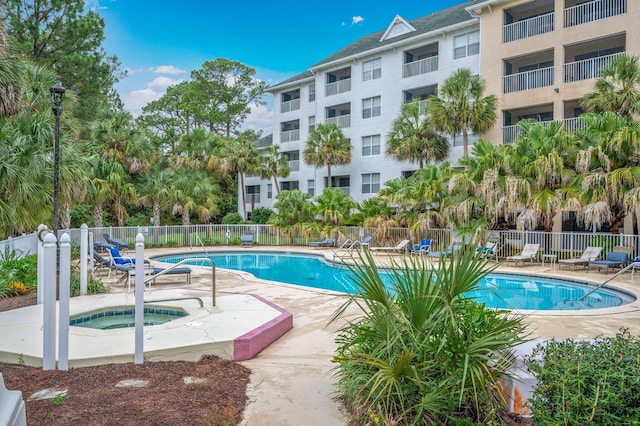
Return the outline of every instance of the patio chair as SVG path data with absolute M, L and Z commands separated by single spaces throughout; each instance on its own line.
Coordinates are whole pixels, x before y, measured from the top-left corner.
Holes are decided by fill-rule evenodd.
M 249 232 L 248 233 L 244 233 L 241 237 L 241 247 L 248 246 L 248 247 L 252 246 L 253 242 L 253 234 Z
M 372 247 L 368 248 L 371 250 L 378 251 L 385 251 L 401 253 L 407 250 L 407 248 L 411 243 L 412 242 L 408 239 L 404 239 L 399 242 L 396 246 L 392 247 Z
M 631 266 L 631 273 L 633 279 L 634 274 L 636 269 L 640 269 L 640 257 L 637 257 L 632 261 Z
M 109 234 L 103 234 L 103 236 L 105 240 L 108 244 L 113 245 L 119 248 L 120 249 L 128 249 L 129 246 L 127 242 L 120 240 L 116 238 L 112 238 Z
M 461 250 L 462 248 L 462 244 L 460 243 L 452 243 L 444 250 L 429 252 L 426 255 L 427 257 L 432 258 L 440 258 L 444 257 L 445 258 L 452 255 L 452 254 Z
M 353 249 L 354 248 L 358 249 L 364 247 L 364 246 L 369 247 L 371 242 L 374 238 L 371 236 L 367 236 L 361 241 L 357 240 L 352 243 L 349 248 Z
M 588 266 L 590 261 L 596 260 L 602 251 L 602 247 L 588 246 L 579 258 L 563 259 L 558 260 L 558 263 L 561 264 L 571 265 L 573 270 L 575 270 L 576 265 L 583 265 L 586 269 Z
M 93 252 L 95 273 L 104 268 L 110 268 L 111 264 L 111 260 L 110 259 L 103 256 L 101 254 L 94 250 Z
M 421 255 L 426 254 L 430 251 L 431 241 L 430 239 L 421 239 L 420 244 L 417 244 L 410 247 L 409 251 L 411 255 L 416 254 Z
M 498 261 L 497 252 L 497 242 L 487 242 L 484 247 L 479 247 L 477 248 L 474 256 L 478 256 L 485 257 L 490 259 L 493 258 L 496 262 Z
M 109 277 L 112 271 L 117 272 L 117 271 L 126 272 L 131 268 L 135 267 L 135 258 L 131 257 L 125 257 L 120 254 L 118 247 L 113 246 L 109 251 L 110 260 L 109 271 Z M 144 259 L 144 264 L 150 264 L 150 261 L 148 259 Z M 94 254 L 95 257 L 95 251 Z
M 610 268 L 622 268 L 628 264 L 629 260 L 629 254 L 625 252 L 612 251 L 607 253 L 606 259 L 600 260 L 591 260 L 588 265 L 589 271 L 592 267 L 597 268 L 599 272 L 604 266 L 607 272 Z
M 324 240 L 320 241 L 315 241 L 309 242 L 309 246 L 312 246 L 316 248 L 316 249 L 321 247 L 325 248 L 331 246 L 335 246 L 336 242 L 336 240 L 332 238 L 325 238 Z
M 507 257 L 507 261 L 515 261 L 517 265 L 520 260 L 524 264 L 527 260 L 533 263 L 535 259 L 537 259 L 539 247 L 539 244 L 526 244 L 522 250 L 521 254 Z

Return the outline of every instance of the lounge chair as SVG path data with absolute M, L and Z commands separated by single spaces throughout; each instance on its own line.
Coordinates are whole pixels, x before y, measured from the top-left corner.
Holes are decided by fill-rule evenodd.
M 602 260 L 593 260 L 589 262 L 588 267 L 589 269 L 594 268 L 598 268 L 599 272 L 604 266 L 607 272 L 609 268 L 622 268 L 627 265 L 629 261 L 629 257 L 628 253 L 612 251 L 607 253 L 606 259 Z
M 640 257 L 636 257 L 632 262 L 631 271 L 632 279 L 634 275 L 636 269 L 640 269 Z
M 97 273 L 100 269 L 106 268 L 110 268 L 111 264 L 111 260 L 101 255 L 98 251 L 94 250 L 93 252 L 94 262 L 94 269 Z
M 518 261 L 524 262 L 528 260 L 532 263 L 537 259 L 539 247 L 539 244 L 526 244 L 522 250 L 521 254 L 507 257 L 507 261 L 515 261 L 517 266 Z
M 496 262 L 498 261 L 497 252 L 497 242 L 487 242 L 484 247 L 479 247 L 476 249 L 475 256 L 480 256 L 485 257 L 490 259 L 493 258 Z
M 150 289 L 152 282 L 156 284 L 156 275 L 162 273 L 162 275 L 186 275 L 186 280 L 187 284 L 191 284 L 191 276 L 192 270 L 187 267 L 176 267 L 172 269 L 168 269 L 156 267 L 145 266 L 144 271 L 145 277 L 144 279 Z M 128 267 L 124 267 L 125 274 L 121 277 L 119 281 L 126 280 L 125 284 L 130 292 L 131 288 L 131 277 L 135 277 L 135 267 Z
M 113 271 L 128 272 L 128 270 L 135 267 L 135 258 L 131 257 L 125 257 L 120 254 L 118 247 L 113 246 L 109 251 L 110 261 L 109 269 L 110 268 L 109 275 Z M 148 259 L 144 259 L 144 264 L 150 264 L 150 261 Z M 94 254 L 95 257 L 95 251 Z
M 105 240 L 108 244 L 113 245 L 119 248 L 120 249 L 128 249 L 129 246 L 127 242 L 120 240 L 116 238 L 112 238 L 109 234 L 103 234 L 103 236 Z
M 112 247 L 116 246 L 115 245 L 107 243 L 107 242 L 100 241 L 96 241 L 95 243 L 94 241 L 94 252 L 96 251 L 105 252 L 109 251 Z
M 462 248 L 462 244 L 458 243 L 451 243 L 445 250 L 429 252 L 426 255 L 427 257 L 432 258 L 438 258 L 451 256 L 454 252 L 459 252 Z
M 579 258 L 563 259 L 558 260 L 559 264 L 572 265 L 572 270 L 575 270 L 576 265 L 583 265 L 585 268 L 588 267 L 590 261 L 596 260 L 602 251 L 602 247 L 588 246 Z
M 250 233 L 244 233 L 241 237 L 241 247 L 246 246 L 252 246 L 253 242 L 253 234 L 249 232 Z
M 336 240 L 332 238 L 325 238 L 324 240 L 320 241 L 313 241 L 308 244 L 316 248 L 324 247 L 335 246 L 336 242 Z
M 364 246 L 369 247 L 371 242 L 374 238 L 370 236 L 366 236 L 362 241 L 357 240 L 352 243 L 349 248 L 356 248 L 358 249 L 364 247 Z
M 426 254 L 430 251 L 431 241 L 430 239 L 421 239 L 420 244 L 418 244 L 411 246 L 409 250 L 411 255 L 416 254 L 417 254 L 421 255 Z
M 368 248 L 371 250 L 378 251 L 385 251 L 396 252 L 400 253 L 407 250 L 407 247 L 411 244 L 411 240 L 405 239 L 399 242 L 396 246 L 392 247 L 372 247 Z

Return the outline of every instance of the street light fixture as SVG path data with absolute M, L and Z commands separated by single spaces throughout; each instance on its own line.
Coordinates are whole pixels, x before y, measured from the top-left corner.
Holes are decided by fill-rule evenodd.
M 62 103 L 64 99 L 66 90 L 58 79 L 55 84 L 50 89 L 50 93 L 52 98 L 53 104 L 52 110 L 54 114 L 55 118 L 54 149 L 54 181 L 53 232 L 58 240 L 58 223 L 59 201 L 59 171 L 60 151 L 59 147 L 60 141 L 60 117 L 62 113 Z

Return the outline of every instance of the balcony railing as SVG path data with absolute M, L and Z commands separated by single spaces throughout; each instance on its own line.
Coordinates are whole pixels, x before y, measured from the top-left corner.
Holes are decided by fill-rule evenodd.
M 342 80 L 325 84 L 325 96 L 329 96 L 349 91 L 351 90 L 351 79 L 347 78 Z
M 568 118 L 563 120 L 564 127 L 566 132 L 572 132 L 585 127 L 584 123 L 580 117 L 575 117 L 573 118 Z
M 299 160 L 290 160 L 292 161 L 288 161 L 288 163 L 290 171 L 299 171 Z
M 514 141 L 521 135 L 523 130 L 520 126 L 516 124 L 517 125 L 503 126 L 503 143 L 510 143 Z M 572 132 L 579 129 L 583 128 L 585 126 L 583 122 L 580 117 L 576 117 L 572 118 L 564 119 L 562 121 L 566 132 Z M 539 124 L 546 126 L 554 121 L 544 121 Z
M 260 203 L 260 193 L 245 193 L 245 203 L 248 204 L 253 204 Z
M 570 27 L 587 23 L 626 13 L 627 9 L 627 0 L 597 0 L 577 5 L 564 10 L 564 27 Z
M 553 31 L 554 29 L 554 11 L 546 14 L 534 17 L 509 24 L 503 26 L 503 42 L 505 43 L 517 40 L 531 37 Z
M 281 102 L 281 106 L 280 110 L 282 114 L 283 113 L 291 111 L 300 109 L 300 99 L 298 98 L 288 101 Z
M 350 114 L 345 114 L 347 115 L 336 116 L 338 117 L 332 117 L 326 118 L 326 122 L 329 123 L 334 123 L 340 128 L 349 128 L 351 123 L 350 118 Z
M 553 80 L 554 67 L 548 67 L 535 70 L 508 75 L 503 77 L 503 93 L 508 93 L 529 90 L 553 85 Z
M 281 142 L 285 142 L 296 141 L 300 139 L 300 133 L 299 129 L 293 129 L 295 130 L 283 131 L 281 132 L 280 136 L 280 140 Z
M 602 69 L 610 64 L 614 59 L 623 53 L 616 53 L 609 55 L 572 62 L 564 64 L 564 83 L 596 78 L 599 77 L 599 74 Z
M 348 195 L 350 195 L 350 187 L 346 186 L 341 186 L 343 187 L 333 187 L 333 189 L 337 189 L 343 192 Z
M 403 78 L 406 78 L 439 70 L 438 69 L 438 55 L 404 64 L 403 67 Z

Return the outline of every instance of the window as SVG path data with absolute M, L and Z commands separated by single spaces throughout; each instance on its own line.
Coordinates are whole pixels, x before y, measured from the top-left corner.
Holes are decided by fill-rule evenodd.
M 283 181 L 285 182 L 281 182 L 281 189 L 284 190 L 295 190 L 299 189 L 298 181 Z
M 363 99 L 362 104 L 362 110 L 363 108 L 362 115 L 363 119 L 379 116 L 381 115 L 381 100 L 380 96 L 375 97 Z
M 403 171 L 401 172 L 401 176 L 407 179 L 411 177 L 415 174 L 416 170 L 412 170 L 408 171 Z
M 475 31 L 454 37 L 454 59 L 457 59 L 465 57 L 479 54 L 479 31 Z
M 373 173 L 371 174 L 362 174 L 362 193 L 367 194 L 378 193 L 380 189 L 380 173 Z
M 274 184 L 267 184 L 267 197 L 268 199 L 272 199 L 273 193 L 273 189 L 272 191 L 273 185 Z
M 315 180 L 308 180 L 307 187 L 307 193 L 312 196 L 316 195 L 315 194 Z
M 315 128 L 315 116 L 309 116 L 308 120 L 309 122 L 308 132 L 311 133 Z
M 316 98 L 315 83 L 309 85 L 309 102 L 314 102 Z
M 371 135 L 362 137 L 362 156 L 371 156 L 380 154 L 380 135 Z
M 377 79 L 381 77 L 381 58 L 377 58 L 372 60 L 363 62 L 363 78 L 362 76 L 363 81 L 369 81 L 367 80 Z

